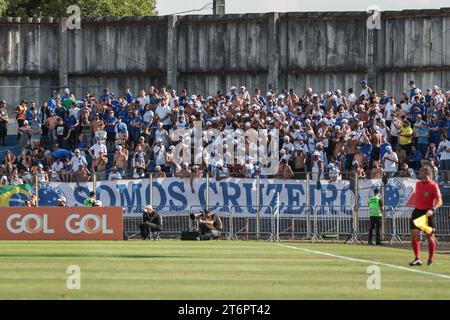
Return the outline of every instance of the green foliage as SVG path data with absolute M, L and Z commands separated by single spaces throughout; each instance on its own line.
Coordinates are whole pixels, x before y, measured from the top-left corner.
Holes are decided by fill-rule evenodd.
M 81 10 L 81 14 L 82 18 L 89 17 L 118 16 L 150 16 L 157 15 L 156 4 L 156 0 L 36 0 L 16 0 L 14 1 L 0 0 L 0 16 L 2 13 L 8 16 L 27 17 L 56 17 L 69 16 L 66 12 L 67 8 L 71 5 L 78 5 Z
M 5 0 L 0 0 L 0 15 L 1 17 L 4 13 L 7 7 L 7 1 Z

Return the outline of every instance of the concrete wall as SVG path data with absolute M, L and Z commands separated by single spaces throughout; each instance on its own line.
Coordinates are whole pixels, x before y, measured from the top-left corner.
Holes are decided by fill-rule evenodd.
M 358 88 L 360 79 L 369 79 L 370 85 L 377 90 L 388 89 L 397 98 L 406 90 L 410 79 L 415 79 L 423 89 L 436 84 L 446 89 L 450 83 L 450 8 L 437 10 L 415 10 L 395 12 L 382 12 L 381 30 L 367 30 L 366 23 L 368 16 L 367 12 L 293 13 L 276 13 L 214 16 L 210 15 L 82 19 L 81 30 L 63 30 L 64 20 L 49 18 L 0 18 L 0 97 L 15 105 L 23 98 L 39 102 L 49 97 L 53 87 L 68 86 L 81 96 L 88 88 L 99 94 L 104 86 L 120 95 L 128 85 L 135 92 L 150 85 L 189 89 L 192 94 L 214 94 L 218 89 L 225 90 L 232 85 L 246 85 L 248 89 L 292 88 L 303 91 L 310 86 L 317 90 Z

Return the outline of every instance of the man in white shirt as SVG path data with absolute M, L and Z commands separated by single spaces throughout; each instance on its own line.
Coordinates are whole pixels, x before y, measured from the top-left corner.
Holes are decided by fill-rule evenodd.
M 107 150 L 106 146 L 101 143 L 99 138 L 95 139 L 97 140 L 95 144 L 89 149 L 89 152 L 94 159 L 98 159 L 102 154 L 107 155 Z
M 387 152 L 383 155 L 382 161 L 384 165 L 384 170 L 389 177 L 392 177 L 398 170 L 398 164 L 399 160 L 397 154 L 393 151 L 391 146 L 387 146 L 386 149 Z
M 64 164 L 59 157 L 52 165 L 51 168 L 51 170 L 59 174 L 62 169 L 64 168 Z M 77 148 L 78 152 L 79 154 L 79 151 Z
M 449 180 L 450 172 L 450 142 L 447 136 L 442 134 L 441 138 L 441 142 L 439 143 L 438 150 L 440 154 L 440 161 L 439 163 L 440 169 L 443 173 L 444 171 L 443 178 L 445 183 L 447 184 Z
M 349 103 L 350 107 L 352 107 L 356 104 L 357 98 L 357 97 L 354 93 L 353 88 L 350 88 L 348 91 L 349 94 L 347 99 Z
M 386 105 L 385 110 L 385 118 L 387 122 L 387 124 L 389 127 L 392 120 L 393 111 L 394 113 L 396 110 L 396 105 L 395 100 L 396 99 L 391 97 L 389 101 Z
M 78 149 L 75 150 L 75 154 L 71 159 L 70 163 L 72 170 L 73 174 L 74 173 L 78 171 L 80 166 L 85 165 L 87 166 L 88 164 L 84 156 L 80 155 L 80 150 Z M 52 167 L 53 169 L 53 166 Z
M 164 145 L 163 144 L 161 139 L 158 139 L 156 144 L 153 149 L 155 164 L 157 166 L 161 166 L 162 168 L 165 166 L 166 154 L 166 150 Z
M 284 138 L 284 142 L 282 146 L 282 149 L 286 150 L 288 154 L 289 153 L 290 153 L 294 151 L 294 145 L 290 142 L 290 138 L 289 136 L 285 136 Z
M 150 99 L 146 94 L 145 90 L 140 90 L 140 96 L 136 99 L 141 107 L 145 107 L 146 104 L 150 104 Z
M 156 109 L 155 112 L 158 117 L 160 123 L 161 121 L 166 130 L 169 130 L 170 128 L 171 119 L 170 118 L 171 110 L 170 106 L 167 105 L 167 101 L 163 98 L 162 98 L 160 103 Z
M 122 175 L 121 174 L 118 170 L 117 167 L 114 166 L 112 169 L 112 171 L 109 175 L 109 180 L 111 181 L 116 180 L 120 180 L 122 179 Z

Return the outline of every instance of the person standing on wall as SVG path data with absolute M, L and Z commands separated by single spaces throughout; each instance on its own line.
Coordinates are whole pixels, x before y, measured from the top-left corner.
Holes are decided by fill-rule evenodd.
M 368 203 L 369 207 L 370 225 L 368 244 L 373 246 L 373 231 L 375 228 L 376 240 L 376 245 L 384 245 L 381 241 L 380 234 L 380 230 L 382 222 L 382 218 L 384 211 L 384 205 L 383 201 L 380 196 L 380 192 L 377 187 L 374 191 L 374 195 L 370 197 Z

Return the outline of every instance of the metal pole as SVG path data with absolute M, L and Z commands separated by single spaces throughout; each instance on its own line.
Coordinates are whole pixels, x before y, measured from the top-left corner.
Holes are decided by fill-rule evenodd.
M 306 216 L 307 222 L 306 220 L 307 235 L 307 239 L 311 239 L 311 215 L 310 208 L 311 210 L 310 203 L 310 178 L 308 172 L 306 175 L 306 189 L 305 193 L 306 197 Z
M 149 197 L 149 201 L 151 206 L 153 206 L 153 175 L 150 171 L 150 178 L 149 193 L 150 191 Z
M 281 205 L 280 200 L 280 195 L 278 192 L 277 197 L 277 206 L 276 215 L 277 213 L 276 222 L 276 240 L 278 244 L 280 241 L 279 233 L 280 229 L 280 209 Z
M 385 196 L 385 186 L 382 180 L 381 187 L 381 193 L 384 210 L 384 212 L 382 216 L 382 238 L 384 242 L 386 239 L 385 224 L 386 226 L 386 213 Z
M 35 178 L 35 187 L 36 203 L 36 207 L 39 207 L 39 192 L 38 177 L 36 173 Z
M 95 168 L 94 166 L 92 167 L 93 175 L 92 179 L 93 185 L 93 190 L 95 193 L 96 189 L 96 175 Z
M 358 226 L 359 220 L 358 222 L 359 216 L 359 192 L 358 194 L 359 186 L 359 177 L 357 172 L 355 172 L 355 209 L 354 228 L 354 232 L 357 233 L 358 233 Z
M 259 240 L 260 238 L 260 177 L 258 174 L 256 181 L 256 210 L 257 208 L 256 217 L 256 239 Z
M 209 206 L 209 172 L 207 172 L 206 175 L 206 200 L 205 198 L 206 204 L 206 208 L 210 207 Z

